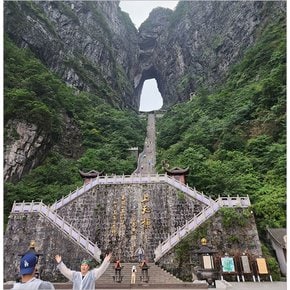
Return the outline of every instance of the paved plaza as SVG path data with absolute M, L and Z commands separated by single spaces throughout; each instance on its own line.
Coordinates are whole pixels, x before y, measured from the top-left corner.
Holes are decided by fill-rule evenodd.
M 287 282 L 255 282 L 257 283 L 251 282 L 244 282 L 246 283 L 240 282 L 241 283 L 235 282 L 231 282 L 226 284 L 222 289 L 221 287 L 215 288 L 207 288 L 210 289 L 216 289 L 239 290 L 286 290 L 287 288 Z M 150 285 L 143 285 L 143 287 L 139 287 L 136 285 L 125 285 L 127 286 L 123 285 L 119 285 L 124 287 L 105 287 L 103 288 L 97 287 L 101 285 L 97 285 L 96 289 L 98 290 L 121 289 L 138 289 L 157 290 L 161 290 L 168 289 L 166 290 L 171 290 L 192 289 L 189 287 L 184 287 L 186 288 L 179 287 L 175 288 L 174 285 L 168 285 L 162 288 L 151 288 Z M 55 289 L 60 290 L 67 290 L 72 288 L 71 284 L 65 284 L 65 287 L 61 287 L 60 285 L 56 285 Z M 8 284 L 4 285 L 4 289 L 11 289 L 13 286 L 12 281 L 10 285 Z M 199 288 L 193 288 L 196 290 L 204 290 L 204 287 L 203 289 Z
M 282 290 L 286 290 L 287 288 L 287 283 L 285 282 L 264 282 L 258 283 L 250 282 L 242 283 L 234 282 L 229 284 L 232 284 L 223 289 L 234 290 Z M 151 290 L 165 290 L 163 289 L 172 290 L 179 290 L 183 288 L 159 288 L 161 289 L 154 288 L 150 288 L 150 285 L 146 287 L 142 287 L 145 289 Z M 105 289 L 98 288 L 97 290 L 109 290 L 104 288 Z M 220 288 L 207 288 L 210 289 L 222 289 Z M 130 288 L 133 289 L 135 288 Z M 199 289 L 194 289 L 197 290 Z
M 246 283 L 239 282 L 241 283 L 235 282 L 231 282 L 231 287 L 226 288 L 226 289 L 239 290 L 280 290 L 286 290 L 287 288 L 287 283 L 285 282 L 260 282 L 262 283 L 255 282 L 257 283 L 251 282 L 244 282 Z
M 262 283 L 255 282 L 257 283 L 252 282 L 240 283 L 236 282 L 232 282 L 226 287 L 228 288 L 224 288 L 222 289 L 236 290 L 282 290 L 286 290 L 287 288 L 287 283 L 285 282 L 260 282 Z M 146 287 L 142 287 L 145 289 L 149 289 L 148 290 L 152 289 L 157 290 L 163 290 L 166 288 L 158 289 L 154 288 L 150 288 L 150 284 Z M 179 290 L 183 288 L 170 288 L 172 287 L 166 289 L 171 290 Z M 223 288 L 207 288 L 210 289 L 221 289 Z M 96 290 L 109 290 L 107 289 L 99 289 L 99 288 Z

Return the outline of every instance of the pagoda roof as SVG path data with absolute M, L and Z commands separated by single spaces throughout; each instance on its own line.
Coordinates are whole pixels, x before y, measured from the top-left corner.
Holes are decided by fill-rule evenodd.
M 172 174 L 188 174 L 189 170 L 189 167 L 188 167 L 184 169 L 183 169 L 179 167 L 174 167 L 170 169 L 166 168 L 164 168 L 167 173 Z
M 80 170 L 79 171 L 79 172 L 81 176 L 81 177 L 86 178 L 94 178 L 99 176 L 103 174 L 103 171 L 99 172 L 99 171 L 92 170 L 88 172 L 84 172 Z
M 217 253 L 217 250 L 215 250 L 207 246 L 201 246 L 200 249 L 192 251 L 197 254 L 210 254 L 210 253 L 212 254 Z

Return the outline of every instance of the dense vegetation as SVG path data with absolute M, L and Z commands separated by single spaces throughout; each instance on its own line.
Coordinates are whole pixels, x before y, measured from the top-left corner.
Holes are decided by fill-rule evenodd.
M 266 227 L 286 227 L 286 46 L 285 19 L 281 18 L 275 24 L 271 25 L 265 30 L 258 43 L 247 52 L 241 62 L 232 69 L 227 80 L 223 86 L 218 88 L 215 93 L 208 94 L 206 88 L 202 88 L 188 103 L 174 105 L 157 123 L 158 139 L 158 157 L 159 171 L 163 170 L 161 164 L 167 164 L 171 166 L 190 167 L 190 172 L 187 180 L 189 185 L 215 198 L 219 196 L 245 196 L 249 195 L 261 240 L 263 244 L 262 250 L 274 279 L 280 280 L 280 271 L 275 256 L 266 238 Z M 180 267 L 186 265 L 188 253 L 193 245 L 198 244 L 201 238 L 208 236 L 205 224 L 178 245 L 176 252 Z M 224 219 L 228 224 L 242 220 L 225 211 Z
M 224 85 L 216 89 L 215 93 L 210 94 L 202 87 L 190 101 L 172 107 L 158 122 L 158 171 L 162 171 L 162 161 L 166 160 L 171 166 L 190 167 L 188 179 L 189 185 L 213 197 L 220 195 L 239 196 L 249 195 L 261 237 L 265 238 L 266 227 L 286 227 L 286 61 L 286 46 L 285 19 L 281 18 L 265 30 L 257 44 L 246 53 L 242 61 L 234 67 Z M 18 48 L 6 37 L 5 44 L 4 125 L 16 117 L 21 120 L 34 123 L 51 136 L 53 146 L 43 164 L 32 171 L 15 184 L 6 181 L 4 195 L 4 212 L 7 219 L 13 200 L 43 200 L 48 205 L 82 184 L 78 170 L 88 171 L 94 169 L 116 174 L 131 174 L 136 166 L 136 160 L 126 151 L 130 147 L 142 147 L 145 135 L 145 125 L 133 111 L 118 110 L 104 101 L 103 96 L 112 92 L 113 88 L 103 87 L 99 95 L 77 92 L 69 88 L 36 59 L 28 50 Z M 78 158 L 74 159 L 66 157 L 57 145 L 61 141 L 64 123 L 63 114 L 68 115 L 75 122 L 82 133 L 82 144 L 83 154 Z M 182 86 L 189 85 L 191 75 L 185 75 L 181 81 Z M 4 130 L 5 144 L 9 137 Z M 225 218 L 230 223 L 229 212 Z
M 248 51 L 242 61 L 234 67 L 230 73 L 226 83 L 212 94 L 207 94 L 205 89 L 201 89 L 192 99 L 186 103 L 178 104 L 170 109 L 158 123 L 158 163 L 162 165 L 162 160 L 167 160 L 171 166 L 190 167 L 188 182 L 191 186 L 213 197 L 224 195 L 234 196 L 238 195 L 250 197 L 260 233 L 265 238 L 265 227 L 286 227 L 286 80 L 286 50 L 285 19 L 281 18 L 265 30 L 258 43 Z
M 70 69 L 76 72 L 79 79 L 79 83 L 83 83 L 92 92 L 116 107 L 122 108 L 130 106 L 125 103 L 124 96 L 132 94 L 132 86 L 123 68 L 116 59 L 113 36 L 112 32 L 103 14 L 92 1 L 84 1 L 82 8 L 84 13 L 90 13 L 92 20 L 98 26 L 94 29 L 90 29 L 90 37 L 102 44 L 105 57 L 110 58 L 110 63 L 112 70 L 114 82 L 110 83 L 99 64 L 91 61 L 88 57 L 81 53 L 79 48 L 64 54 L 61 61 L 57 64 L 63 68 Z M 27 31 L 35 29 L 35 22 L 27 21 L 26 15 L 33 15 L 45 28 L 51 36 L 50 41 L 56 45 L 58 49 L 40 50 L 32 45 L 32 49 L 40 59 L 41 59 L 48 65 L 56 52 L 65 47 L 64 40 L 59 37 L 57 29 L 53 20 L 46 16 L 41 3 L 40 5 L 34 1 L 7 1 L 5 4 L 5 10 L 11 11 L 10 21 L 4 22 L 10 28 L 6 31 Z M 80 34 L 87 35 L 88 32 L 81 22 L 75 10 L 71 8 L 71 3 L 63 1 L 50 1 L 51 9 L 55 9 L 77 27 Z M 120 10 L 121 19 L 129 32 L 136 28 L 133 24 Z M 11 36 L 19 46 L 18 37 Z M 129 34 L 127 41 L 131 41 Z M 61 69 L 59 69 L 60 74 L 62 74 Z M 13 21 L 13 17 L 17 18 Z
M 131 155 L 127 149 L 134 147 L 142 148 L 145 136 L 145 122 L 140 119 L 136 113 L 128 110 L 118 110 L 107 103 L 99 96 L 81 92 L 76 93 L 68 87 L 35 58 L 30 51 L 18 48 L 6 37 L 4 47 L 5 54 L 4 111 L 4 123 L 6 124 L 15 117 L 26 122 L 37 124 L 38 128 L 50 136 L 54 146 L 43 164 L 32 171 L 15 184 L 9 182 L 5 183 L 4 203 L 5 207 L 5 218 L 10 213 L 12 201 L 33 200 L 42 200 L 47 203 L 51 203 L 73 190 L 78 186 L 82 185 L 82 181 L 78 173 L 79 168 L 84 171 L 95 170 L 103 171 L 107 174 L 131 174 L 136 167 L 136 158 Z M 64 123 L 64 114 L 70 117 L 78 126 L 82 135 L 82 146 L 83 153 L 79 159 L 66 158 L 58 144 L 61 140 Z M 14 136 L 8 136 L 5 130 L 5 144 Z

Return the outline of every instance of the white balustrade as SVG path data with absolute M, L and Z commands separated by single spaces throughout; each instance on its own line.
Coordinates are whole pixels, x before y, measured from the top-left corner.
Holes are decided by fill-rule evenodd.
M 99 184 L 115 184 L 119 183 L 124 184 L 163 182 L 167 183 L 179 189 L 191 197 L 198 200 L 208 206 L 197 215 L 196 215 L 182 227 L 180 228 L 165 241 L 159 245 L 155 251 L 155 260 L 159 259 L 168 251 L 190 232 L 192 231 L 213 215 L 222 207 L 248 207 L 251 205 L 249 197 L 229 197 L 219 197 L 215 202 L 212 198 L 200 193 L 194 188 L 193 189 L 171 177 L 166 174 L 162 175 L 157 174 L 144 176 L 135 174 L 129 176 L 124 175 L 120 176 L 99 176 L 93 180 L 72 192 L 68 196 L 63 197 L 49 208 L 42 203 L 33 202 L 29 203 L 18 203 L 14 202 L 11 213 L 38 211 L 55 223 L 59 228 L 76 241 L 77 241 L 87 250 L 92 254 L 100 253 L 98 247 L 89 241 L 57 215 L 54 211 L 65 205 L 86 192 L 90 190 L 95 186 Z
M 33 207 L 34 203 L 33 205 L 34 201 L 32 200 L 29 211 L 30 212 L 34 211 L 33 210 Z
M 100 256 L 101 252 L 99 248 L 90 241 L 77 230 L 75 229 L 61 217 L 54 212 L 51 209 L 41 202 L 37 202 L 25 203 L 26 202 L 18 203 L 14 202 L 11 213 L 33 212 L 37 212 L 46 218 L 60 229 L 64 233 L 79 244 L 79 245 L 98 260 L 100 260 Z
M 83 185 L 81 188 L 77 188 L 74 192 L 72 192 L 67 196 L 60 200 L 54 203 L 51 207 L 51 209 L 56 210 L 60 208 L 88 191 L 98 184 L 128 184 L 143 183 L 164 182 L 169 184 L 182 191 L 191 197 L 194 198 L 207 205 L 211 204 L 211 199 L 203 194 L 199 193 L 195 188 L 193 189 L 186 185 L 169 176 L 166 174 L 162 175 L 156 174 L 153 175 L 149 174 L 147 176 L 143 176 L 140 174 L 134 174 L 130 175 L 115 176 L 117 175 L 109 176 L 99 176 L 88 183 Z
M 250 202 L 249 197 L 231 197 L 219 197 L 216 201 L 210 200 L 210 205 L 206 208 L 202 210 L 199 214 L 194 216 L 191 220 L 187 221 L 183 227 L 178 228 L 176 232 L 175 232 L 170 236 L 164 242 L 159 244 L 159 245 L 154 252 L 155 254 L 155 261 L 157 261 L 165 254 L 171 249 L 183 238 L 198 227 L 200 225 L 207 220 L 212 216 L 222 207 L 246 207 L 250 206 Z

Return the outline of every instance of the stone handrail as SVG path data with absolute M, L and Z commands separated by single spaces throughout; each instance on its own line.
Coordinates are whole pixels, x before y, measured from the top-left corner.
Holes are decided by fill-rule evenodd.
M 198 227 L 204 222 L 216 213 L 220 208 L 225 207 L 248 207 L 251 205 L 249 197 L 242 197 L 236 196 L 238 197 L 219 197 L 216 201 L 212 201 L 210 205 L 202 210 L 199 214 L 195 215 L 191 220 L 187 221 L 185 225 L 179 228 L 163 242 L 158 245 L 154 252 L 155 256 L 154 260 L 157 261 L 169 251 L 191 232 L 195 230 Z
M 207 205 L 210 205 L 214 200 L 207 196 L 202 193 L 199 192 L 194 188 L 189 187 L 188 184 L 186 184 L 182 183 L 174 178 L 171 177 L 166 174 L 165 173 L 162 177 L 162 180 L 167 183 L 171 185 L 185 193 L 191 197 Z
M 34 212 L 39 213 L 46 218 L 72 240 L 80 246 L 97 260 L 100 261 L 101 250 L 97 246 L 97 245 L 91 242 L 88 238 L 83 235 L 76 229 L 68 223 L 60 216 L 51 210 L 52 209 L 41 202 L 36 202 L 24 203 L 26 202 L 18 203 L 14 202 L 11 213 L 32 213 Z
M 82 195 L 97 185 L 104 184 L 134 184 L 155 183 L 164 182 L 180 190 L 196 200 L 198 200 L 206 205 L 210 205 L 213 201 L 210 197 L 198 192 L 195 188 L 193 189 L 188 186 L 165 174 L 159 175 L 160 174 L 149 175 L 136 174 L 134 175 L 123 175 L 119 176 L 115 175 L 109 176 L 99 176 L 95 178 L 90 180 L 90 182 L 77 189 L 66 196 L 57 201 L 50 206 L 51 210 L 57 210 L 63 206 L 67 204 L 76 198 Z
M 142 157 L 143 157 L 144 153 L 144 151 L 141 152 L 141 154 L 140 152 L 138 156 L 137 167 L 133 173 L 133 174 L 137 174 L 141 171 L 140 170 L 141 165 L 140 165 Z

